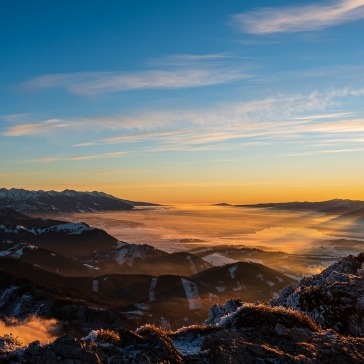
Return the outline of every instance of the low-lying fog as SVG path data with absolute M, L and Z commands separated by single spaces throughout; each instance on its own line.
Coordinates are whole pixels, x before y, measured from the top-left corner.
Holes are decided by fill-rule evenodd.
M 83 221 L 92 226 L 101 228 L 120 240 L 130 243 L 146 243 L 169 252 L 186 250 L 200 246 L 233 245 L 243 245 L 251 247 L 259 247 L 265 250 L 275 251 L 280 250 L 288 253 L 303 254 L 325 254 L 337 256 L 342 256 L 352 253 L 356 254 L 364 249 L 364 241 L 357 234 L 351 233 L 349 224 L 343 225 L 328 223 L 337 216 L 303 212 L 281 211 L 265 209 L 217 206 L 185 206 L 170 206 L 137 208 L 131 211 L 96 213 L 85 213 L 65 215 L 61 217 L 73 221 Z

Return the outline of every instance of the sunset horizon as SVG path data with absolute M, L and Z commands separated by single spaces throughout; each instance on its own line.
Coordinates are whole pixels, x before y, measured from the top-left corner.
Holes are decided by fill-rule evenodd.
M 165 185 L 159 188 L 155 187 L 138 186 L 118 188 L 102 189 L 96 186 L 88 185 L 83 187 L 75 186 L 64 186 L 60 187 L 46 186 L 42 188 L 35 188 L 31 186 L 24 185 L 14 186 L 0 186 L 0 188 L 13 189 L 21 189 L 31 191 L 52 191 L 61 192 L 65 190 L 73 190 L 79 192 L 102 192 L 124 200 L 139 201 L 169 205 L 205 205 L 225 203 L 233 205 L 298 202 L 320 202 L 332 200 L 341 200 L 364 201 L 364 196 L 358 191 L 345 192 L 345 194 L 339 194 L 339 189 L 328 190 L 327 186 L 321 186 L 321 189 L 308 193 L 307 186 L 291 186 L 292 190 L 289 194 L 286 186 L 279 186 L 279 189 L 284 189 L 284 192 L 275 191 L 271 186 L 267 191 L 266 186 L 236 185 L 224 185 L 220 187 L 224 192 L 216 193 L 220 190 L 215 186 L 206 184 L 198 186 L 191 185 L 187 186 Z M 254 197 L 251 193 L 252 190 L 257 193 Z M 181 199 L 176 198 L 179 194 Z M 357 186 L 359 191 L 361 186 Z
M 110 1 L 107 5 L 94 2 L 86 4 L 67 1 L 57 5 L 40 0 L 35 3 L 24 1 L 3 5 L 1 48 L 3 52 L 0 128 L 0 163 L 1 185 L 8 188 L 98 190 L 123 198 L 149 200 L 159 202 L 199 203 L 212 202 L 247 203 L 304 200 L 316 201 L 337 198 L 364 199 L 363 143 L 364 139 L 364 55 L 359 37 L 362 31 L 364 14 L 361 1 L 345 0 L 290 4 L 283 0 L 272 7 L 270 2 L 210 2 L 208 6 L 192 1 L 175 4 L 162 0 L 154 4 L 147 1 L 136 2 Z

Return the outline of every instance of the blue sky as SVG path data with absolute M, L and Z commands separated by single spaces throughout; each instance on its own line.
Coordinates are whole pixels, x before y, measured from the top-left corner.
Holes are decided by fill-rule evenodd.
M 36 189 L 54 189 L 103 190 L 122 197 L 167 202 L 213 202 L 217 201 L 248 202 L 299 199 L 315 200 L 338 197 L 363 198 L 364 171 L 362 165 L 364 154 L 364 50 L 362 36 L 364 29 L 364 0 L 314 1 L 238 1 L 234 0 L 168 1 L 23 1 L 2 2 L 0 16 L 1 51 L 0 118 L 0 176 L 3 186 Z

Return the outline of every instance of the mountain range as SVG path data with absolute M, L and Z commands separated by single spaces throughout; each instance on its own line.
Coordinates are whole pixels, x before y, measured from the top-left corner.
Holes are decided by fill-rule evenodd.
M 27 213 L 66 213 L 89 212 L 110 211 L 129 210 L 136 206 L 157 206 L 156 204 L 126 200 L 121 199 L 105 193 L 96 191 L 90 192 L 81 192 L 67 189 L 61 192 L 53 191 L 31 191 L 23 189 L 10 188 L 10 189 L 0 188 L 0 208 L 8 207 L 20 212 Z
M 229 206 L 236 207 L 259 208 L 265 208 L 281 210 L 296 211 L 313 211 L 328 214 L 342 214 L 350 212 L 364 208 L 364 201 L 357 200 L 343 199 L 334 199 L 330 200 L 317 202 L 297 201 L 293 202 L 275 203 L 242 204 L 238 205 L 229 204 L 225 203 L 216 204 L 216 206 Z
M 245 301 L 266 300 L 272 298 L 278 291 L 295 280 L 276 270 L 254 262 L 241 262 L 215 267 L 198 256 L 189 252 L 168 253 L 146 244 L 130 244 L 117 240 L 104 231 L 80 222 L 74 223 L 50 219 L 34 218 L 7 208 L 0 210 L 0 272 L 4 275 L 9 275 L 29 288 L 26 294 L 27 300 L 23 300 L 24 290 L 19 288 L 14 289 L 5 284 L 0 291 L 2 311 L 14 317 L 26 315 L 33 301 L 39 306 L 39 299 L 33 300 L 32 290 L 41 291 L 44 297 L 50 296 L 61 297 L 65 295 L 76 302 L 81 301 L 107 309 L 116 309 L 132 321 L 159 323 L 163 320 L 166 324 L 175 327 L 184 322 L 196 322 L 204 316 L 211 304 L 221 302 L 232 297 L 244 297 Z

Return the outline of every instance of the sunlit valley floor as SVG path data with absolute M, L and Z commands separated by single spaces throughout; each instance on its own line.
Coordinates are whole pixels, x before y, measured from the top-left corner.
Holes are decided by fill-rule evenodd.
M 139 244 L 148 244 L 167 252 L 189 251 L 214 265 L 220 265 L 237 261 L 255 261 L 299 276 L 318 273 L 339 258 L 351 254 L 357 254 L 364 251 L 364 216 L 347 217 L 345 213 L 329 214 L 312 210 L 305 211 L 227 206 L 181 205 L 177 206 L 141 207 L 129 211 L 71 214 L 66 214 L 61 217 L 72 222 L 82 221 L 106 231 L 111 235 L 122 241 Z
M 114 200 L 112 196 L 97 193 L 83 194 L 72 191 L 33 194 L 27 191 L 0 191 L 4 201 L 0 216 L 0 357 L 12 362 L 45 362 L 45 357 L 68 358 L 64 348 L 71 348 L 80 362 L 108 362 L 114 355 L 121 362 L 143 362 L 141 354 L 148 352 L 149 362 L 160 362 L 173 358 L 172 362 L 215 362 L 220 354 L 214 349 L 216 345 L 224 348 L 226 356 L 219 360 L 223 363 L 246 354 L 252 363 L 254 356 L 281 362 L 302 362 L 298 355 L 314 360 L 337 353 L 343 362 L 359 362 L 363 351 L 364 317 L 364 244 L 364 202 L 336 200 L 316 204 L 298 203 L 269 206 L 216 205 L 212 206 L 159 206 Z M 23 346 L 35 340 L 45 343 L 67 334 L 50 345 Z M 312 354 L 300 342 L 311 342 Z M 331 354 L 324 354 L 327 347 L 335 348 Z M 271 349 L 261 349 L 262 339 Z M 163 329 L 146 326 L 132 332 L 146 323 Z M 241 342 L 236 348 L 230 342 Z M 44 203 L 42 198 L 50 198 L 50 202 Z M 349 346 L 352 351 L 350 355 L 346 353 Z M 283 356 L 282 350 L 291 356 Z

